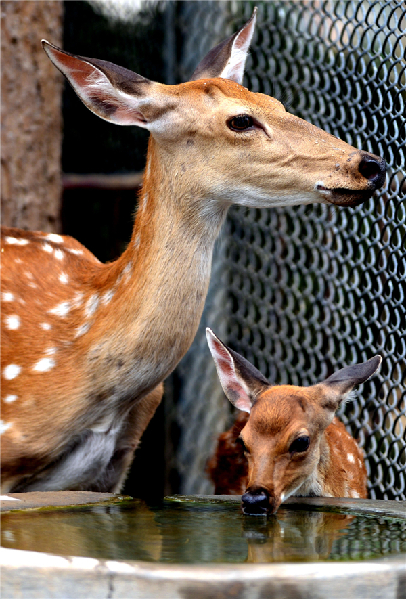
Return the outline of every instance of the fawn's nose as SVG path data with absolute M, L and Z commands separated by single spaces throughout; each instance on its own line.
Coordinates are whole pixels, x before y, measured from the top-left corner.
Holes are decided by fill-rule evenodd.
M 242 496 L 242 508 L 244 514 L 253 515 L 264 515 L 268 513 L 269 507 L 269 494 L 264 488 L 260 488 L 252 491 L 246 491 Z
M 361 152 L 361 159 L 359 165 L 359 171 L 362 176 L 366 179 L 373 185 L 374 189 L 379 189 L 384 184 L 386 172 L 386 164 L 385 160 L 379 157 L 369 153 Z

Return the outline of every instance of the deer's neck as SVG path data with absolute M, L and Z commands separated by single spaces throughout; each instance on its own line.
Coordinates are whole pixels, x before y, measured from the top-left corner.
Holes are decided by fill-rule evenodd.
M 182 183 L 176 172 L 164 172 L 158 167 L 151 173 L 147 164 L 145 179 L 139 198 L 139 206 L 130 243 L 123 255 L 114 263 L 106 267 L 97 283 L 100 290 L 101 304 L 108 302 L 108 307 L 97 321 L 88 351 L 93 370 L 98 363 L 100 369 L 100 381 L 107 381 L 115 388 L 125 386 L 133 397 L 145 394 L 170 373 L 188 349 L 197 331 L 208 288 L 214 243 L 226 214 L 226 207 L 218 207 L 214 201 L 211 209 L 207 207 L 210 200 L 199 198 L 197 190 L 192 194 Z M 106 378 L 106 367 L 110 374 Z

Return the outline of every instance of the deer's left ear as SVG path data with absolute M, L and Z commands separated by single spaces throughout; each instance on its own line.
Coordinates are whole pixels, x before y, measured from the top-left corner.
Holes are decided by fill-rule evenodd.
M 326 409 L 333 412 L 337 410 L 341 402 L 346 399 L 354 387 L 364 382 L 373 376 L 379 368 L 382 360 L 381 356 L 377 355 L 366 362 L 345 367 L 332 375 L 323 382 L 318 385 L 324 389 L 324 395 L 323 404 Z
M 257 9 L 254 8 L 253 14 L 247 23 L 236 33 L 211 50 L 199 64 L 190 79 L 190 81 L 201 79 L 217 78 L 218 77 L 231 80 L 241 84 L 243 79 L 245 64 L 248 53 L 248 51 L 255 27 Z
M 223 389 L 230 402 L 236 407 L 241 410 L 249 413 L 259 394 L 270 386 L 266 378 L 249 362 L 244 358 L 221 342 L 211 330 L 207 327 L 206 334 L 209 348 L 216 365 L 217 372 Z

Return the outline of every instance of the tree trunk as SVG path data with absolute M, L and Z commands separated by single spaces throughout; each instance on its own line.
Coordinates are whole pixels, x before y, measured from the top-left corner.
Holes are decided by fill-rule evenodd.
M 47 58 L 41 46 L 40 39 L 45 38 L 58 46 L 62 46 L 63 1 L 1 1 L 2 96 L 1 100 L 2 118 L 1 199 L 2 221 L 4 225 L 36 230 L 56 232 L 60 230 L 61 168 L 62 115 L 61 108 L 63 77 Z

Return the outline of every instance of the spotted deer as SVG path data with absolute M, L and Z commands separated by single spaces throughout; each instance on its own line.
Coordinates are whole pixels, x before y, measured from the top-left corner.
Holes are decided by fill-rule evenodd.
M 126 250 L 116 261 L 103 265 L 75 239 L 58 235 L 4 228 L 2 242 L 2 491 L 75 490 L 119 491 L 141 436 L 161 399 L 163 382 L 189 348 L 196 333 L 207 293 L 214 242 L 232 203 L 250 207 L 292 206 L 305 203 L 321 203 L 352 207 L 370 197 L 385 179 L 385 162 L 381 158 L 356 149 L 287 112 L 280 102 L 263 94 L 253 93 L 242 86 L 244 67 L 256 19 L 255 13 L 239 31 L 210 51 L 186 83 L 171 86 L 155 82 L 107 61 L 76 56 L 43 41 L 45 53 L 71 84 L 81 100 L 96 115 L 114 124 L 139 126 L 150 131 L 146 164 L 132 236 Z
M 223 494 L 242 492 L 242 507 L 244 513 L 258 515 L 276 512 L 280 505 L 290 496 L 311 496 L 367 498 L 367 474 L 362 450 L 335 415 L 342 402 L 346 400 L 354 387 L 370 378 L 379 368 L 382 357 L 376 356 L 364 363 L 348 366 L 338 371 L 322 382 L 309 387 L 288 385 L 272 386 L 267 380 L 251 363 L 221 342 L 211 330 L 207 329 L 207 339 L 223 390 L 231 403 L 245 414 L 239 416 L 231 429 L 220 436 L 216 453 L 210 461 L 208 469 L 212 479 L 216 484 L 216 492 Z

